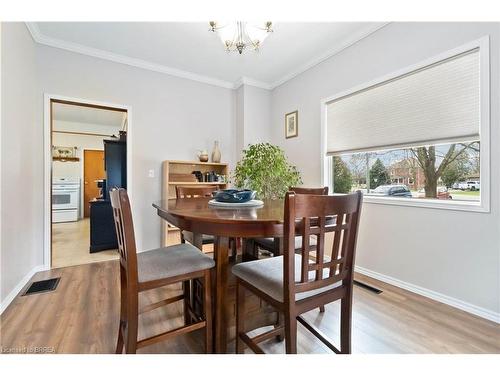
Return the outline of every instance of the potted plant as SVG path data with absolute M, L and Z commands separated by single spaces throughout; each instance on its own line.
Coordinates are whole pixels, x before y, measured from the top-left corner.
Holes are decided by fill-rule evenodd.
M 296 186 L 302 183 L 301 177 L 296 167 L 290 164 L 287 160 L 283 150 L 279 147 L 268 143 L 259 143 L 257 144 L 249 145 L 248 149 L 243 150 L 243 158 L 237 164 L 233 175 L 234 183 L 237 188 L 243 188 L 255 190 L 258 198 L 263 199 L 278 199 L 283 198 L 291 186 Z

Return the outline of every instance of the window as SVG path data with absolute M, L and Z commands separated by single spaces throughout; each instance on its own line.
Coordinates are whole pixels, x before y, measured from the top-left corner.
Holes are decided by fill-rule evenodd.
M 489 95 L 487 69 L 483 69 L 482 61 L 488 61 L 487 44 L 480 41 L 446 54 L 437 59 L 406 70 L 405 72 L 324 101 L 325 108 L 326 152 L 325 175 L 334 193 L 347 193 L 358 190 L 364 191 L 367 202 L 419 205 L 466 209 L 475 206 L 483 211 L 489 209 L 489 200 L 487 188 L 489 160 L 487 150 L 489 133 L 487 100 L 481 101 L 482 96 Z
M 473 176 L 480 176 L 480 141 L 470 141 L 462 143 L 437 144 L 397 149 L 354 153 L 332 156 L 334 161 L 331 165 L 331 173 L 334 193 L 347 193 L 360 190 L 367 196 L 391 198 L 396 197 L 402 197 L 416 199 L 434 199 L 473 202 L 480 202 L 480 182 L 468 180 Z

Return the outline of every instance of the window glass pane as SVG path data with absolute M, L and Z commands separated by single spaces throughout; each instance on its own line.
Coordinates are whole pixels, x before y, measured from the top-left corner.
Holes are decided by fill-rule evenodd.
M 452 201 L 480 201 L 480 141 L 467 142 L 460 143 L 438 144 L 416 147 L 348 154 L 344 154 L 332 157 L 332 184 L 334 193 L 347 193 L 359 190 L 363 191 L 366 195 L 387 198 L 395 197 L 413 199 L 436 199 Z

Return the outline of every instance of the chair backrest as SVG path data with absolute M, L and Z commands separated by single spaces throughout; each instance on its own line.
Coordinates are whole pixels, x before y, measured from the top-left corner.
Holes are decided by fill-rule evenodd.
M 115 188 L 110 191 L 110 197 L 115 225 L 119 252 L 120 256 L 120 265 L 122 277 L 122 283 L 124 275 L 126 278 L 127 286 L 130 288 L 137 286 L 138 273 L 137 268 L 137 259 L 135 237 L 131 209 L 127 191 L 122 188 Z
M 176 186 L 176 196 L 178 199 L 181 198 L 207 197 L 212 197 L 212 192 L 217 191 L 219 186 L 197 186 L 196 187 L 190 186 Z
M 294 192 L 297 194 L 302 194 L 323 195 L 328 195 L 329 190 L 328 186 L 324 186 L 326 187 L 311 188 L 299 187 L 290 187 L 289 190 Z
M 284 263 L 285 301 L 293 301 L 296 293 L 322 288 L 341 281 L 343 285 L 352 285 L 354 259 L 359 218 L 362 201 L 362 192 L 336 196 L 296 194 L 295 192 L 287 192 L 285 199 L 284 222 Z M 325 236 L 326 232 L 334 232 L 334 237 L 331 258 L 325 262 Z M 295 236 L 302 236 L 302 245 L 300 251 L 301 259 L 300 270 L 295 270 Z M 315 247 L 310 247 L 310 235 L 316 235 L 317 243 Z M 315 260 L 311 262 L 310 251 L 316 252 Z

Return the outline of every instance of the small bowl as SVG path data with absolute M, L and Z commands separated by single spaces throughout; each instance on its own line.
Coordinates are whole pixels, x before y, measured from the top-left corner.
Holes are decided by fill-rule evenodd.
M 249 201 L 255 198 L 256 192 L 251 190 L 246 189 L 242 190 L 232 189 L 226 189 L 215 192 L 214 199 L 219 202 L 232 203 L 244 203 Z

